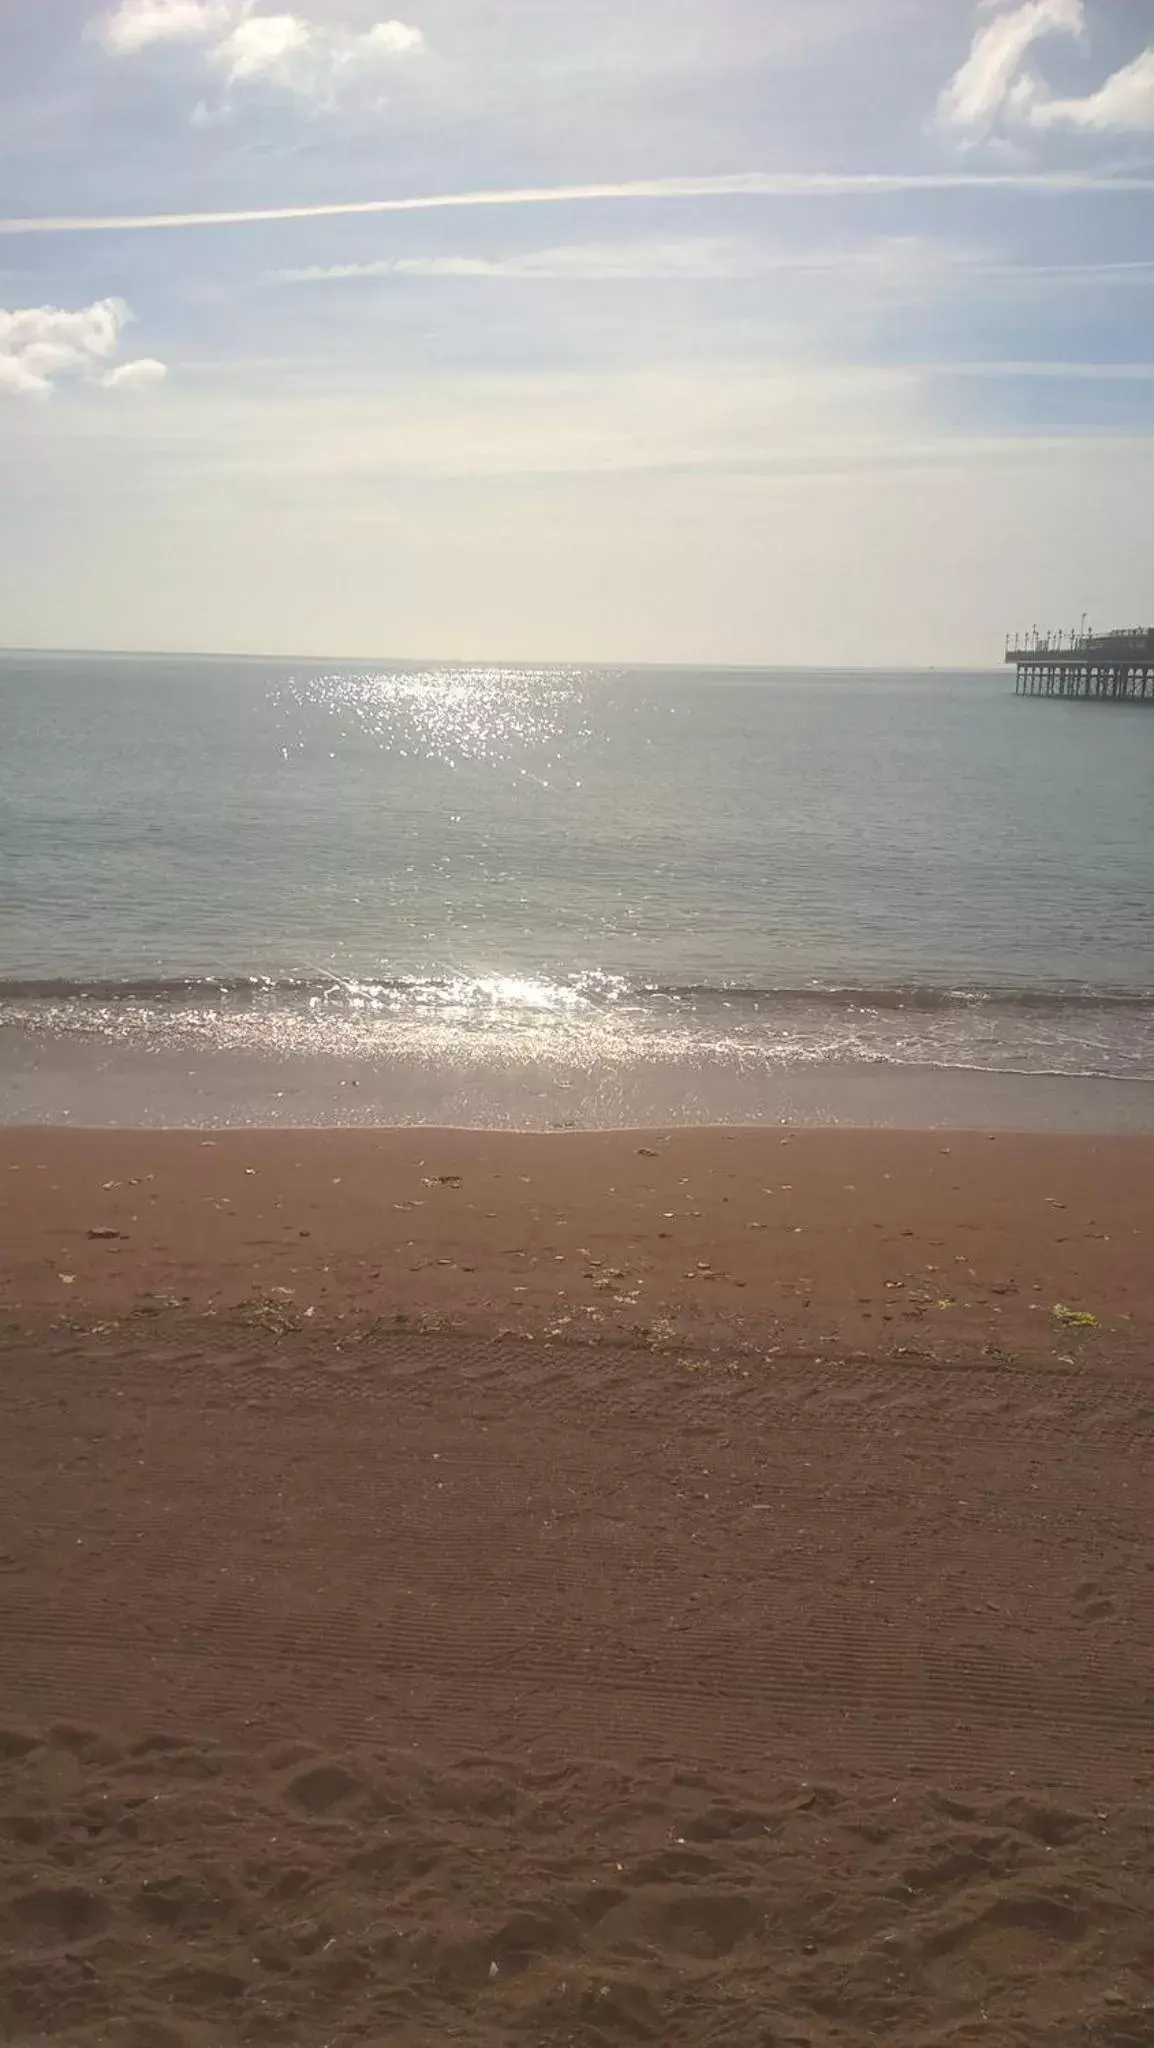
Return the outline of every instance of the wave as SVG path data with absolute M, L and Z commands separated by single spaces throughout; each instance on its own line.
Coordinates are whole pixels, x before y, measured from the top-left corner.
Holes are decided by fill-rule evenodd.
M 673 1005 L 719 1004 L 744 1010 L 817 1006 L 832 1010 L 933 1013 L 990 1009 L 1039 1012 L 1079 1010 L 1137 1012 L 1154 1010 L 1154 988 L 1126 989 L 1113 986 L 942 986 L 926 984 L 820 983 L 666 982 L 589 972 L 574 975 L 408 976 L 357 979 L 333 975 L 264 976 L 239 974 L 165 977 L 96 978 L 0 977 L 0 1004 L 29 1002 L 152 1005 L 163 1007 L 227 1005 L 231 1008 L 289 1006 L 476 1008 L 596 1008 L 651 1001 Z
M 750 1077 L 826 1065 L 1154 1081 L 1154 991 L 1111 988 L 995 988 L 852 984 L 656 983 L 598 974 L 578 976 L 413 976 L 371 981 L 329 976 L 150 977 L 82 980 L 23 978 L 0 981 L 0 1030 L 59 1048 L 91 1041 L 120 1054 L 232 1056 L 304 1062 L 336 1060 L 379 1071 L 388 1062 L 457 1077 L 463 1087 L 488 1070 L 603 1076 L 605 1085 L 644 1066 L 693 1074 L 709 1070 Z

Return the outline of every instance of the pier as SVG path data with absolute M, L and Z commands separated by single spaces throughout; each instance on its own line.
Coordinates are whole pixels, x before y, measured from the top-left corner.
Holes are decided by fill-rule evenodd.
M 1148 703 L 1154 706 L 1154 628 L 1138 628 L 1102 633 L 1041 634 L 1036 630 L 1019 643 L 1007 637 L 1005 661 L 1016 668 L 1016 695 L 1118 703 Z

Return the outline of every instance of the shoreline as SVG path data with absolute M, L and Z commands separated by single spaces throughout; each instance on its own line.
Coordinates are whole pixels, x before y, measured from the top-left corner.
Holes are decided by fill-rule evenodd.
M 158 1303 L 184 1315 L 260 1309 L 282 1322 L 336 1318 L 566 1341 L 775 1345 L 784 1351 L 826 1346 L 873 1354 L 979 1351 L 1081 1362 L 1112 1355 L 1139 1358 L 1154 1332 L 1154 1138 L 1142 1134 L 732 1129 L 542 1133 L 442 1130 L 85 1131 L 26 1126 L 0 1131 L 0 1304 L 6 1312 L 106 1321 Z
M 889 1061 L 776 1058 L 742 1046 L 608 1046 L 550 1037 L 540 1045 L 457 1036 L 393 1042 L 376 1053 L 362 1045 L 313 1051 L 295 1046 L 122 1043 L 99 1036 L 37 1034 L 0 1023 L 0 1128 L 165 1129 L 461 1130 L 511 1132 L 826 1128 L 1013 1132 L 1154 1133 L 1154 1078 Z

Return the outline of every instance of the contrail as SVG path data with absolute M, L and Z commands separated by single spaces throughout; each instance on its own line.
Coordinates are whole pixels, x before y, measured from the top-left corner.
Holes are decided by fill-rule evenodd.
M 581 202 L 759 197 L 788 199 L 930 191 L 1000 190 L 1042 194 L 1154 192 L 1154 176 L 1097 177 L 1089 173 L 752 173 L 414 196 L 279 207 L 194 212 L 92 216 L 59 216 L 0 219 L 0 235 L 118 232 L 224 226 L 478 208 L 545 206 Z

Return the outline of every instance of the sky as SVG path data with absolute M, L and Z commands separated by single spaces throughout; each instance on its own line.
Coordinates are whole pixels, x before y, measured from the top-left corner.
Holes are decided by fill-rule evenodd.
M 254 0 L 0 0 L 0 644 L 386 658 L 992 666 L 1008 630 L 1146 623 L 1154 614 L 1154 5 L 1151 0 Z

